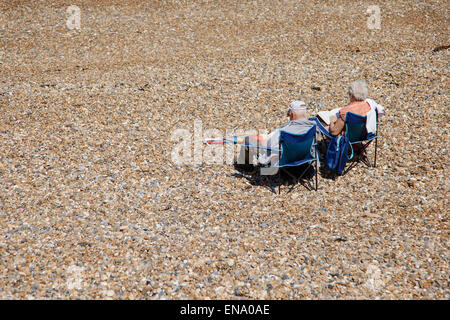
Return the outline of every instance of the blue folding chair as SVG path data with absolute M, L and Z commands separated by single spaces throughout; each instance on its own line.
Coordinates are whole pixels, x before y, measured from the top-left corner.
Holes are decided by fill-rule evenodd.
M 349 140 L 353 150 L 355 150 L 353 158 L 350 165 L 344 170 L 343 175 L 349 171 L 360 162 L 364 162 L 367 166 L 371 167 L 372 165 L 365 152 L 369 145 L 375 140 L 374 160 L 373 167 L 376 167 L 376 163 L 378 130 L 378 114 L 376 111 L 377 126 L 376 133 L 367 133 L 366 126 L 367 116 L 363 116 L 356 114 L 352 112 L 347 112 L 345 119 L 345 134 Z M 354 145 L 360 145 L 360 147 L 356 150 L 355 149 Z
M 320 120 L 316 117 L 312 117 L 308 119 L 308 120 L 316 122 L 317 128 L 322 136 L 323 137 L 327 137 L 331 139 L 332 137 L 332 136 L 329 132 L 323 125 Z
M 217 140 L 226 143 L 230 143 L 247 148 L 264 149 L 268 151 L 268 154 L 278 153 L 278 160 L 274 163 L 264 165 L 268 170 L 265 175 L 274 175 L 278 171 L 279 189 L 280 194 L 281 178 L 281 171 L 283 170 L 290 176 L 295 179 L 295 183 L 303 180 L 303 179 L 310 169 L 314 169 L 313 163 L 315 162 L 315 186 L 313 187 L 309 181 L 314 177 L 307 177 L 307 188 L 317 190 L 318 186 L 318 180 L 319 152 L 317 148 L 317 132 L 316 125 L 313 125 L 306 133 L 300 134 L 296 134 L 281 130 L 280 133 L 279 144 L 278 148 L 273 148 L 251 143 L 246 138 L 245 142 L 240 142 L 238 137 L 230 137 Z M 308 164 L 299 176 L 295 176 L 286 169 L 289 167 L 298 167 L 303 165 Z M 247 155 L 245 163 L 247 163 Z M 277 169 L 276 171 L 271 169 Z
M 375 140 L 374 160 L 373 167 L 376 167 L 378 128 L 378 113 L 376 110 L 376 122 L 377 124 L 375 133 L 367 133 L 366 126 L 367 116 L 363 116 L 350 112 L 346 112 L 345 125 L 345 134 L 348 138 L 352 147 L 350 150 L 355 151 L 349 165 L 342 174 L 343 175 L 349 171 L 361 161 L 370 167 L 372 166 L 365 153 L 366 150 L 371 143 Z M 308 119 L 315 121 L 319 130 L 323 137 L 332 138 L 332 136 L 316 117 Z M 355 150 L 354 145 L 361 145 Z
M 314 188 L 310 183 L 310 180 L 314 177 L 307 177 L 308 186 L 312 189 L 317 190 L 318 186 L 318 176 L 319 154 L 317 148 L 317 140 L 316 127 L 315 125 L 303 134 L 295 134 L 280 130 L 279 146 L 278 150 L 279 154 L 279 161 L 271 166 L 278 168 L 279 192 L 281 194 L 281 172 L 282 170 L 295 179 L 294 184 L 299 181 L 301 181 L 305 175 L 309 170 L 314 169 L 313 163 L 315 163 L 315 184 Z M 299 176 L 294 176 L 286 169 L 290 167 L 298 167 L 307 164 L 306 167 Z

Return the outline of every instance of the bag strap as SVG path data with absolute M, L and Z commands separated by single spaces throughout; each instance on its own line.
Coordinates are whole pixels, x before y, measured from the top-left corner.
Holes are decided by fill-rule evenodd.
M 350 160 L 353 158 L 354 154 L 352 145 L 348 139 L 348 142 L 351 149 L 351 156 L 347 159 Z

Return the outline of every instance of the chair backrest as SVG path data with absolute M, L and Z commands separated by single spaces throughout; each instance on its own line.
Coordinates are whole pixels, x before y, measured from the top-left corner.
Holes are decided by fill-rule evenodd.
M 352 112 L 347 112 L 345 119 L 345 127 L 346 129 L 345 134 L 348 138 L 350 142 L 363 141 L 367 139 L 367 132 L 366 125 L 367 117 L 356 114 Z
M 288 164 L 302 160 L 315 158 L 312 153 L 313 148 L 313 144 L 315 140 L 316 129 L 316 125 L 313 125 L 307 132 L 303 134 L 295 134 L 284 131 L 280 131 L 280 135 L 281 155 L 279 164 L 282 166 Z

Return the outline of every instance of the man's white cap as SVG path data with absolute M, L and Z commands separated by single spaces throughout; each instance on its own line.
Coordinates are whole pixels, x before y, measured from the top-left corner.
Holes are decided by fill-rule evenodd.
M 306 106 L 305 102 L 299 100 L 297 101 L 293 101 L 289 106 L 289 110 L 293 111 L 296 110 L 306 110 Z

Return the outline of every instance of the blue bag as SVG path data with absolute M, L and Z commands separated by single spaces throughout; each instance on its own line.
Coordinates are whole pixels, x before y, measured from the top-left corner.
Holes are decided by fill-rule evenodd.
M 330 142 L 328 146 L 325 159 L 326 165 L 330 170 L 335 171 L 339 175 L 341 175 L 345 167 L 348 160 L 352 159 L 353 155 L 353 149 L 352 154 L 349 158 L 348 153 L 348 149 L 352 148 L 349 139 L 345 136 L 341 136 L 339 137 L 333 137 Z

